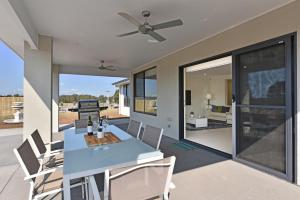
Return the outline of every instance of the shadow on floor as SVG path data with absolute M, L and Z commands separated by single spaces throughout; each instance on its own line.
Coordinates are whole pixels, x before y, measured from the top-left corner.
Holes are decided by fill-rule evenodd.
M 204 149 L 199 148 L 195 146 L 181 142 L 166 136 L 163 136 L 161 142 L 160 150 L 164 153 L 165 157 L 168 157 L 173 155 L 176 156 L 176 165 L 175 163 L 174 173 L 178 173 L 189 170 L 221 162 L 228 160 L 228 158 L 222 156 Z M 123 123 L 125 124 L 114 124 L 117 126 L 121 129 L 126 131 L 127 127 L 128 127 L 128 123 Z
M 209 165 L 228 160 L 228 158 L 222 156 L 210 151 L 176 140 L 163 135 L 160 148 L 166 157 L 172 156 L 172 155 L 176 156 L 176 162 L 174 170 L 174 173 L 177 173 Z M 121 119 L 119 120 L 111 120 L 110 123 L 115 125 L 126 132 L 128 126 L 129 120 L 127 119 Z M 54 133 L 53 136 L 54 140 L 63 140 L 63 133 Z M 62 148 L 63 143 L 59 143 L 52 147 L 55 147 L 52 149 Z M 143 128 L 142 131 L 143 133 Z

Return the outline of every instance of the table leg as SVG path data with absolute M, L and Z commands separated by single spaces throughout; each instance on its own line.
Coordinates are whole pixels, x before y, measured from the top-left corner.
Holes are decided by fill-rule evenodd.
M 70 179 L 68 177 L 64 176 L 63 179 L 63 188 L 64 200 L 71 200 L 71 196 L 70 185 Z

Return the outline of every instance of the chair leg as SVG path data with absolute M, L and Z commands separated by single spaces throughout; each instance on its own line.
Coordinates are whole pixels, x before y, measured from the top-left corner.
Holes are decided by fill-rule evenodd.
M 85 191 L 86 199 L 88 200 L 89 198 L 88 185 L 88 179 L 89 178 L 85 177 Z
M 84 184 L 85 178 L 82 178 L 81 181 L 81 189 L 82 195 L 82 199 L 85 199 L 85 197 Z
M 32 196 L 33 198 L 33 193 L 34 185 L 32 181 L 30 181 L 30 187 L 29 194 L 29 198 L 27 199 L 32 200 L 33 199 Z
M 168 200 L 169 198 L 169 194 L 167 193 L 163 195 L 163 200 Z

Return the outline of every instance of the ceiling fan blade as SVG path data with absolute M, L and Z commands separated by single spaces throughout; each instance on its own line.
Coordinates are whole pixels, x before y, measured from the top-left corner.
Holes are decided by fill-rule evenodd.
M 139 33 L 139 31 L 133 31 L 131 32 L 126 33 L 118 35 L 116 36 L 118 37 L 122 37 L 134 34 Z
M 128 14 L 123 12 L 119 12 L 118 14 L 132 23 L 137 26 L 140 26 L 142 24 L 138 21 L 133 17 Z
M 164 38 L 164 37 L 155 32 L 150 30 L 150 31 L 147 32 L 148 36 L 149 35 L 158 41 L 161 42 L 167 39 Z
M 158 24 L 152 26 L 153 29 L 156 30 L 168 28 L 178 26 L 184 25 L 183 24 L 182 20 L 178 19 L 176 20 L 174 20 Z
M 104 70 L 112 71 L 116 71 L 116 69 L 110 68 L 105 67 Z

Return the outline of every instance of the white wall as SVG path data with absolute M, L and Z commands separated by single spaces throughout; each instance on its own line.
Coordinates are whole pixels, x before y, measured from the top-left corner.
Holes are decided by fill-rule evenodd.
M 124 106 L 124 98 L 123 89 L 124 89 L 123 85 L 120 85 L 119 88 L 119 114 L 125 115 L 126 116 L 130 116 L 130 107 L 126 106 Z
M 212 95 L 211 104 L 215 105 L 226 106 L 226 96 L 227 98 L 226 89 L 226 82 L 228 79 L 232 79 L 232 76 L 230 75 L 224 75 L 222 76 L 212 76 L 209 83 L 210 83 L 210 90 Z
M 39 41 L 38 50 L 34 50 L 29 47 L 26 42 L 24 52 L 24 118 L 23 139 L 27 138 L 35 129 L 38 129 L 45 143 L 51 141 L 52 122 L 52 117 L 51 113 L 52 109 L 52 38 L 45 36 L 39 36 Z
M 187 105 L 186 108 L 186 117 L 190 116 L 190 112 L 194 112 L 195 116 L 204 115 L 206 114 L 207 104 L 206 94 L 211 92 L 210 77 L 206 76 L 203 76 L 203 75 L 199 73 L 195 74 L 194 72 L 190 73 L 186 73 L 186 90 L 191 90 L 191 105 Z
M 59 65 L 53 65 L 52 74 L 52 131 L 54 132 L 58 132 L 59 130 Z
M 297 65 L 298 69 L 300 66 L 299 62 L 300 54 L 300 41 L 299 37 L 300 25 L 300 0 L 296 0 L 296 1 L 262 16 L 252 20 L 212 37 L 177 52 L 141 66 L 134 70 L 131 76 L 131 83 L 133 79 L 133 74 L 142 70 L 155 66 L 157 66 L 158 108 L 157 116 L 152 116 L 133 112 L 133 108 L 131 108 L 131 118 L 156 126 L 162 127 L 165 129 L 164 134 L 178 140 L 179 136 L 179 72 L 178 68 L 179 66 L 190 62 L 207 58 L 234 50 L 290 33 L 298 31 L 297 36 L 298 36 L 297 45 L 298 48 L 297 55 L 298 60 Z M 297 139 L 297 160 L 300 160 L 300 135 Z M 300 119 L 299 113 L 300 106 L 300 97 L 297 101 L 298 108 L 297 121 L 300 125 Z M 300 94 L 300 80 L 297 84 L 298 94 Z M 300 69 L 297 70 L 299 81 L 300 79 Z M 300 172 L 300 162 L 296 169 Z M 300 173 L 297 177 L 299 184 L 300 182 Z M 298 133 L 300 133 L 300 126 L 297 126 Z
M 190 116 L 189 115 L 192 110 L 196 116 L 202 116 L 206 114 L 207 110 L 207 103 L 206 94 L 209 93 L 213 96 L 210 102 L 213 105 L 226 106 L 226 80 L 232 79 L 232 75 L 218 75 L 214 76 L 212 75 L 208 75 L 204 76 L 204 75 L 198 72 L 190 72 L 186 74 L 186 90 L 191 90 L 191 105 L 186 106 L 186 116 Z

